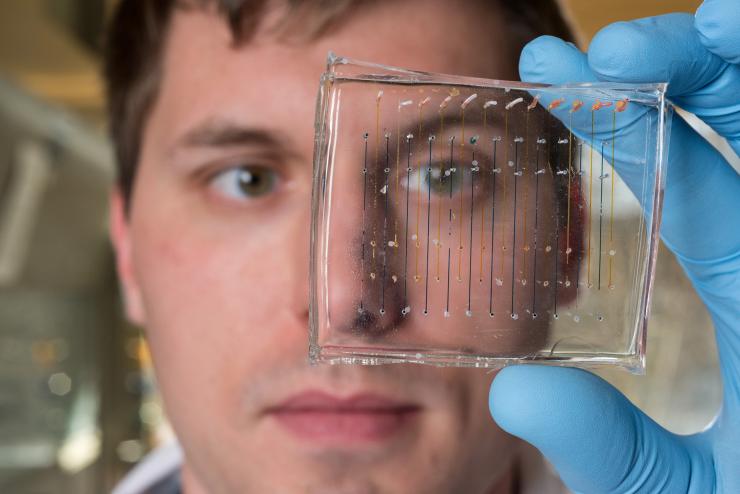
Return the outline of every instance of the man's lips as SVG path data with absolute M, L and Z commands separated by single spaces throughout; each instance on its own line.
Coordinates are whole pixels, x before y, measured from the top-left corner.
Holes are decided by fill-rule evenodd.
M 277 406 L 269 408 L 266 413 L 277 420 L 279 424 L 299 438 L 323 441 L 346 443 L 376 441 L 391 437 L 418 414 L 420 406 L 410 403 L 396 401 L 380 395 L 365 393 L 357 394 L 344 398 L 337 397 L 320 391 L 308 391 L 291 397 Z

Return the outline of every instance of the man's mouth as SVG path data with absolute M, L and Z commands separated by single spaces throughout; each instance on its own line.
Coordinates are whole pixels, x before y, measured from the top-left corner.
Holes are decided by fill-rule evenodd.
M 338 397 L 322 391 L 314 390 L 300 393 L 289 398 L 278 405 L 267 410 L 266 415 L 272 417 L 284 428 L 299 438 L 323 442 L 334 442 L 349 443 L 378 441 L 389 438 L 402 430 L 406 424 L 418 416 L 421 406 L 411 403 L 397 401 L 384 396 L 370 393 L 360 393 L 345 397 Z

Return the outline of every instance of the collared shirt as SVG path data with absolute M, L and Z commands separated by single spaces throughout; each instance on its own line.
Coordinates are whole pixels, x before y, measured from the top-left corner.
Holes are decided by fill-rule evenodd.
M 183 453 L 178 443 L 172 442 L 155 450 L 145 458 L 117 485 L 111 494 L 181 494 L 181 478 L 180 473 L 183 460 Z M 535 449 L 527 447 L 520 459 L 521 475 L 521 494 L 566 494 L 570 492 L 563 485 L 551 467 Z
M 113 490 L 111 494 L 181 494 L 181 480 L 180 476 L 183 454 L 179 444 L 174 441 L 158 448 L 149 454 L 131 470 Z

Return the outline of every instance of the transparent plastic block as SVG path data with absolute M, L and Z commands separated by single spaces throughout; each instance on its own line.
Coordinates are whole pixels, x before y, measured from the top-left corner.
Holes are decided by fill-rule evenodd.
M 510 363 L 533 362 L 579 366 L 616 365 L 637 373 L 644 371 L 646 331 L 657 250 L 665 166 L 667 126 L 673 111 L 665 99 L 665 83 L 632 85 L 601 83 L 549 86 L 425 73 L 353 61 L 330 54 L 326 73 L 322 76 L 317 107 L 312 220 L 310 294 L 310 356 L 312 361 L 370 364 L 405 362 L 496 368 Z

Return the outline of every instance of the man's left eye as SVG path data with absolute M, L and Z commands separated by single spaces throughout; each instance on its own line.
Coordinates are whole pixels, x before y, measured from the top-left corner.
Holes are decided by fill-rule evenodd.
M 461 182 L 462 178 L 460 174 L 463 169 L 453 170 L 445 169 L 443 164 L 436 164 L 428 168 L 423 167 L 417 168 L 410 172 L 407 180 L 404 180 L 406 186 L 409 190 L 417 192 L 421 189 L 425 194 L 428 186 L 430 192 L 436 196 L 456 195 L 462 184 Z
M 239 200 L 258 198 L 270 193 L 274 190 L 277 180 L 277 175 L 274 170 L 266 167 L 254 165 L 245 165 L 238 167 L 230 168 L 222 171 L 215 175 L 211 180 L 211 186 L 218 192 L 227 198 Z

